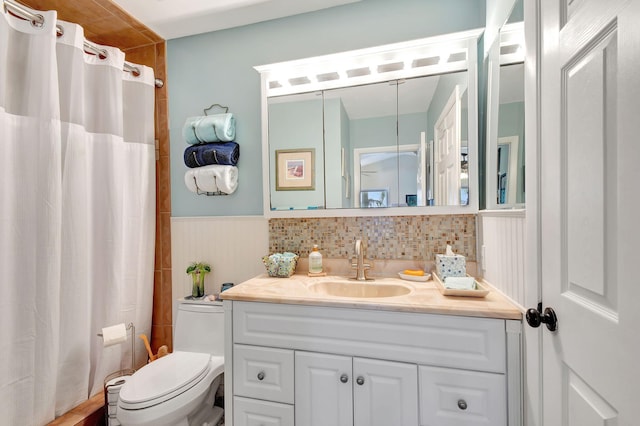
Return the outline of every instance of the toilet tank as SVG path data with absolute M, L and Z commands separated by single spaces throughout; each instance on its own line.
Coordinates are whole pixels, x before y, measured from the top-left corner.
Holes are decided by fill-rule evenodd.
M 218 356 L 224 356 L 224 311 L 221 302 L 198 302 L 180 301 L 178 304 L 178 309 L 175 328 L 173 350 L 178 351 L 198 352 L 207 353 Z

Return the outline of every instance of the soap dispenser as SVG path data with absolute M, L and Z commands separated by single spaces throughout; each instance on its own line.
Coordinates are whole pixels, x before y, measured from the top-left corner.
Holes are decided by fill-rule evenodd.
M 322 254 L 319 252 L 317 244 L 313 246 L 312 252 L 309 255 L 309 274 L 318 274 L 322 273 Z

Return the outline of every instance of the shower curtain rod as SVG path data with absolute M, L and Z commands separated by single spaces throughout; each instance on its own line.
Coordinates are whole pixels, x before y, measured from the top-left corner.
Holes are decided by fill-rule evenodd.
M 44 17 L 39 14 L 35 14 L 31 12 L 22 5 L 18 3 L 15 3 L 11 0 L 3 0 L 5 12 L 8 8 L 15 15 L 23 19 L 30 21 L 33 26 L 40 27 L 44 24 Z M 85 40 L 83 46 L 85 50 L 101 57 L 107 57 L 107 51 L 103 49 L 100 49 L 92 44 Z M 125 62 L 124 65 L 124 71 L 129 72 L 136 76 L 140 76 L 140 70 L 136 67 L 132 66 Z M 161 79 L 155 78 L 155 85 L 158 89 L 164 86 L 164 83 Z M 56 24 L 57 36 L 63 35 L 64 31 L 62 26 Z

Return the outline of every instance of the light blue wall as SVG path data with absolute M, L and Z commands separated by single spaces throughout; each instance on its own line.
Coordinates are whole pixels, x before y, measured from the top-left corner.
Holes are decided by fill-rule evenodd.
M 352 175 L 353 177 L 353 169 L 352 152 L 349 139 L 350 129 L 350 122 L 346 111 L 342 103 L 340 103 L 341 142 L 341 146 L 344 151 L 344 172 L 345 176 L 343 176 L 344 184 L 341 190 L 342 200 L 342 207 L 347 208 L 353 205 L 350 200 L 351 198 L 353 183 Z
M 276 191 L 275 179 L 270 181 L 272 197 L 271 206 L 279 209 L 288 208 L 306 208 L 310 206 L 323 206 L 325 202 L 324 186 L 323 127 L 323 105 L 322 100 L 319 96 L 317 99 L 296 102 L 278 103 L 269 105 L 269 136 L 273 150 L 285 150 L 305 148 L 311 148 L 315 150 L 314 161 L 314 190 L 302 190 L 294 191 L 286 190 Z M 275 171 L 275 154 L 270 159 L 270 167 Z
M 350 137 L 352 149 L 359 148 L 381 147 L 385 146 L 406 145 L 420 144 L 420 133 L 427 130 L 427 117 L 426 113 L 411 113 L 398 116 L 389 116 L 351 120 L 350 124 L 351 128 Z M 399 133 L 396 136 L 396 127 Z
M 524 184 L 524 175 L 522 167 L 524 165 L 525 151 L 524 129 L 525 129 L 524 117 L 525 119 L 524 102 L 513 102 L 515 103 L 502 104 L 499 106 L 498 137 L 518 136 L 518 149 L 517 194 L 516 203 L 525 203 Z
M 524 9 L 523 0 L 516 0 L 510 15 L 506 23 L 520 22 L 524 21 Z
M 172 216 L 213 216 L 262 215 L 262 191 L 260 78 L 253 66 L 368 47 L 483 27 L 485 23 L 485 2 L 481 0 L 363 0 L 356 3 L 292 17 L 226 30 L 167 41 L 167 64 L 168 74 L 172 212 Z M 182 139 L 181 129 L 187 117 L 202 114 L 202 110 L 214 103 L 226 104 L 237 119 L 236 140 L 242 148 L 239 163 L 239 187 L 233 195 L 213 197 L 198 196 L 188 191 L 183 182 L 186 167 L 182 159 L 186 145 Z
M 397 137 L 396 133 L 397 117 L 395 116 L 389 116 L 351 120 L 350 125 L 350 134 L 351 148 L 353 149 L 374 147 L 393 146 L 397 145 Z
M 343 113 L 344 109 L 340 99 L 325 99 L 324 104 L 324 154 L 328 161 L 325 164 L 325 184 L 326 192 L 325 197 L 326 201 L 325 205 L 330 208 L 343 207 L 343 200 L 341 168 L 341 148 L 349 141 L 343 139 L 343 128 L 349 124 L 343 122 Z

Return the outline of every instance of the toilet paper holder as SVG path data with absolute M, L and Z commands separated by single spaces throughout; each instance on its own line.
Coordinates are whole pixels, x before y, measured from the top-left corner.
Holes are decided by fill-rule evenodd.
M 135 327 L 134 325 L 131 321 L 126 327 L 126 331 L 131 330 L 131 370 L 135 370 Z M 103 337 L 103 333 L 97 333 L 97 336 Z

